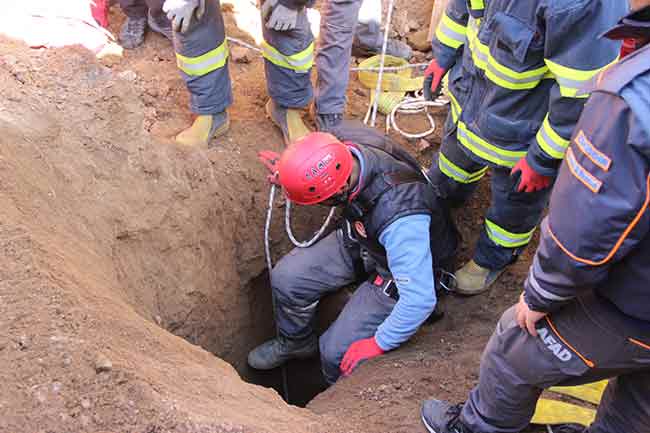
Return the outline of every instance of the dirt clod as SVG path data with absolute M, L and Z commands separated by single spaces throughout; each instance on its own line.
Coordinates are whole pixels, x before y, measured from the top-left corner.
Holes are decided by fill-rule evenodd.
M 95 370 L 97 373 L 108 372 L 112 370 L 113 366 L 113 365 L 110 359 L 103 355 L 99 355 L 96 360 L 95 363 Z
M 411 33 L 407 35 L 407 40 L 410 46 L 414 49 L 423 52 L 427 52 L 432 50 L 431 42 L 428 38 L 428 29 L 422 29 L 415 32 Z
M 230 49 L 230 55 L 234 62 L 241 64 L 247 64 L 251 62 L 251 54 L 249 49 L 245 47 L 239 46 L 235 46 Z

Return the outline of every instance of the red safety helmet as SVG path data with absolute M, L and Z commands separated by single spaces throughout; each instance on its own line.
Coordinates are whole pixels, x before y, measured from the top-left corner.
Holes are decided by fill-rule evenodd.
M 287 198 L 295 203 L 305 205 L 317 204 L 335 195 L 343 190 L 352 171 L 353 165 L 352 155 L 348 147 L 331 134 L 320 132 L 312 132 L 291 144 L 283 153 L 280 159 L 278 169 L 280 183 L 283 187 Z

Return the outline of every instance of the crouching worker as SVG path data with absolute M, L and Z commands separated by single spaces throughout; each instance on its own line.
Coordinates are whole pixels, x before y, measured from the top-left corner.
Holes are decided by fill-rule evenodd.
M 396 348 L 411 337 L 436 308 L 436 270 L 450 262 L 457 246 L 457 234 L 446 212 L 414 161 L 408 158 L 388 139 L 373 130 L 362 127 L 343 127 L 336 130 L 341 141 L 329 133 L 314 132 L 295 142 L 280 155 L 267 151 L 259 153 L 290 201 L 304 205 L 341 206 L 344 221 L 341 227 L 308 248 L 296 248 L 280 260 L 271 273 L 271 282 L 276 302 L 275 318 L 279 328 L 279 336 L 255 348 L 247 357 L 250 367 L 263 370 L 276 368 L 291 359 L 316 356 L 319 347 L 323 374 L 328 383 L 333 384 L 341 374 L 348 375 L 361 362 Z M 320 298 L 356 281 L 361 283 L 333 325 L 318 340 L 312 325 Z

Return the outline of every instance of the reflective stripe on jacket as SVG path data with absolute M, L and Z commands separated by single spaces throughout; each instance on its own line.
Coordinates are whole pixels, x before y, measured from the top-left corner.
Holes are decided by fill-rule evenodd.
M 628 11 L 627 1 L 620 0 L 450 0 L 433 42 L 434 56 L 442 67 L 452 67 L 448 81 L 448 91 L 453 102 L 452 113 L 458 124 L 458 140 L 478 161 L 497 166 L 512 167 L 521 157 L 526 156 L 531 166 L 541 174 L 554 176 L 569 143 L 569 139 L 588 94 L 580 91 L 596 74 L 616 60 L 621 44 L 599 37 Z

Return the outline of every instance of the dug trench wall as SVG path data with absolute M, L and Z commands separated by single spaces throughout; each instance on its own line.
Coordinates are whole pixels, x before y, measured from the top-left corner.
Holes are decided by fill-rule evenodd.
M 256 143 L 269 132 L 234 120 L 233 133 L 224 146 L 212 149 L 182 149 L 169 141 L 154 139 L 143 129 L 144 107 L 128 77 L 119 77 L 80 49 L 34 51 L 9 41 L 0 41 L 0 252 L 0 414 L 0 432 L 325 432 L 352 431 L 337 421 L 285 404 L 275 391 L 243 382 L 228 361 L 238 366 L 249 349 L 271 333 L 269 294 L 250 282 L 264 271 L 262 226 L 267 197 L 262 169 L 255 162 Z M 279 238 L 279 219 L 272 232 Z

